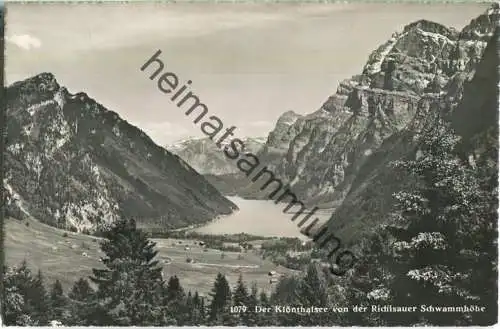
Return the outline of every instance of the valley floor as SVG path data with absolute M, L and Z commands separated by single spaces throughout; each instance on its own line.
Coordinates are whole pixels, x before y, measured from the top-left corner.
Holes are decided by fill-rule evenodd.
M 99 238 L 79 233 L 68 232 L 46 225 L 34 220 L 20 221 L 8 218 L 5 223 L 5 249 L 6 265 L 11 266 L 16 266 L 25 259 L 33 271 L 41 270 L 49 283 L 59 279 L 66 291 L 81 277 L 88 277 L 92 272 L 92 268 L 100 268 L 104 266 L 98 259 L 105 254 L 100 252 L 99 245 Z M 234 285 L 241 272 L 245 281 L 249 283 L 256 282 L 259 288 L 268 290 L 272 288 L 268 274 L 271 270 L 283 275 L 294 274 L 293 270 L 280 267 L 250 251 L 241 253 L 207 249 L 206 251 L 193 240 L 153 239 L 157 244 L 158 256 L 166 280 L 169 276 L 177 275 L 186 290 L 196 290 L 203 294 L 207 294 L 212 287 L 216 275 L 220 272 L 225 274 L 230 284 Z M 195 261 L 189 264 L 186 258 L 190 258 Z M 223 260 L 220 256 L 224 253 Z

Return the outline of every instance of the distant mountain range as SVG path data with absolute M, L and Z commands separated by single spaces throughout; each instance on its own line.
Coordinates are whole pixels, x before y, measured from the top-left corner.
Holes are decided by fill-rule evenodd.
M 189 138 L 183 139 L 165 147 L 166 149 L 180 157 L 192 166 L 198 173 L 206 175 L 222 175 L 238 173 L 239 171 L 234 160 L 228 159 L 222 151 L 225 146 L 229 144 L 230 139 L 221 143 L 221 148 L 217 147 L 214 141 L 208 138 Z M 240 139 L 245 143 L 245 151 L 256 154 L 266 142 L 266 138 L 260 137 L 253 138 L 249 137 Z
M 140 226 L 160 229 L 175 228 L 207 221 L 221 214 L 229 214 L 238 207 L 225 198 L 209 183 L 183 160 L 156 144 L 140 129 L 121 119 L 117 113 L 108 110 L 84 93 L 70 94 L 64 87 L 60 86 L 51 73 L 42 73 L 29 79 L 15 83 L 6 89 L 7 111 L 7 138 L 4 154 L 6 172 L 4 186 L 7 193 L 7 214 L 18 218 L 28 216 L 54 226 L 81 231 L 93 231 L 119 217 L 135 218 Z

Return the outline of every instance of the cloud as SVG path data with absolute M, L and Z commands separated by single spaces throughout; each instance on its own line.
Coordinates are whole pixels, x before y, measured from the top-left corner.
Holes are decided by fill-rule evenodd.
M 37 38 L 27 34 L 22 34 L 24 35 L 13 35 L 9 37 L 6 37 L 6 41 L 12 43 L 21 48 L 28 50 L 41 47 L 41 41 Z

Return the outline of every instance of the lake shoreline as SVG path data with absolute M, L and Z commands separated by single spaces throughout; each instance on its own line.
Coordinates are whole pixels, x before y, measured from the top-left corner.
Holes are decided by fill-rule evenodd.
M 292 220 L 294 213 L 284 213 L 281 207 L 271 200 L 246 199 L 238 196 L 230 196 L 226 195 L 225 197 L 238 206 L 238 210 L 228 215 L 221 215 L 203 224 L 186 227 L 176 231 L 181 231 L 194 232 L 202 234 L 222 235 L 226 234 L 230 235 L 242 233 L 252 235 L 273 238 L 287 237 L 294 238 L 298 238 L 306 241 L 311 239 L 301 233 L 299 227 Z M 324 209 L 315 215 L 323 222 L 329 219 L 333 210 Z

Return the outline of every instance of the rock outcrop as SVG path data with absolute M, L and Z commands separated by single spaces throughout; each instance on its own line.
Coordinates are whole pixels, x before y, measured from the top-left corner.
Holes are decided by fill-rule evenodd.
M 354 242 L 366 231 L 389 218 L 394 200 L 393 193 L 402 189 L 410 180 L 403 177 L 395 178 L 390 162 L 396 160 L 411 159 L 418 155 L 420 143 L 419 132 L 429 131 L 447 121 L 460 139 L 459 154 L 473 164 L 481 164 L 481 170 L 487 171 L 493 181 L 498 181 L 498 89 L 499 67 L 497 50 L 500 34 L 498 28 L 483 53 L 483 57 L 474 69 L 475 75 L 469 80 L 461 81 L 461 88 L 451 88 L 446 96 L 439 101 L 434 98 L 428 100 L 431 105 L 428 111 L 421 113 L 420 118 L 384 142 L 371 159 L 360 171 L 343 201 L 333 214 L 329 224 L 333 230 L 343 237 L 345 242 Z M 455 92 L 460 89 L 460 98 Z

